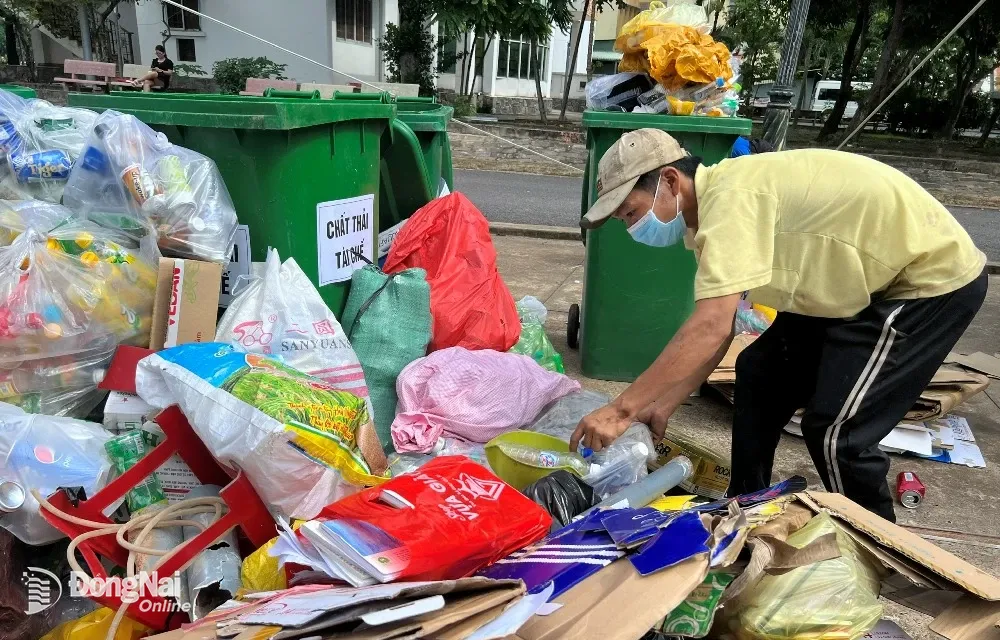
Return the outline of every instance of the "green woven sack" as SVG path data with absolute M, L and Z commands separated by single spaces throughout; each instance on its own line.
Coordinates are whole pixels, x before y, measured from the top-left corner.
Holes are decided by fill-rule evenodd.
M 387 455 L 394 452 L 390 428 L 395 416 L 397 401 L 396 380 L 402 369 L 415 360 L 424 356 L 431 337 L 430 290 L 424 269 L 412 268 L 389 276 L 373 266 L 367 266 L 354 272 L 350 292 L 341 322 L 363 368 L 374 413 L 375 429 Z

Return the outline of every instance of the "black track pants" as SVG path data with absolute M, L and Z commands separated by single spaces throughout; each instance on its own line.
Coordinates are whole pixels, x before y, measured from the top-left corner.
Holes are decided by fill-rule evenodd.
M 986 295 L 988 277 L 985 271 L 975 281 L 949 294 L 925 299 L 876 301 L 852 319 L 825 319 L 780 312 L 773 325 L 737 358 L 730 496 L 761 489 L 770 484 L 775 450 L 782 430 L 797 409 L 805 407 L 801 428 L 810 454 L 827 489 L 842 494 L 890 521 L 895 521 L 892 500 L 886 478 L 889 468 L 888 456 L 878 448 L 878 443 L 903 419 L 979 310 Z

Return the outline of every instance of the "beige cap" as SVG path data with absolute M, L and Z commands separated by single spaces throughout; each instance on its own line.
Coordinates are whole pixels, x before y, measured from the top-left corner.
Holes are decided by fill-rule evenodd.
M 640 177 L 649 172 L 677 161 L 689 155 L 674 138 L 663 130 L 647 128 L 627 132 L 607 150 L 598 164 L 597 187 L 598 199 L 579 223 L 583 229 L 594 229 L 604 224 L 627 197 Z

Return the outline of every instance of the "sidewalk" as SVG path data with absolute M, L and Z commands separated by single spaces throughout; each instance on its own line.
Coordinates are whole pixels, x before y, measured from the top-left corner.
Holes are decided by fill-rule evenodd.
M 987 469 L 976 469 L 899 456 L 891 456 L 890 487 L 894 487 L 895 475 L 904 470 L 915 471 L 927 487 L 927 498 L 917 509 L 909 510 L 897 505 L 896 512 L 899 524 L 952 530 L 995 536 L 1000 529 L 1000 511 L 995 506 L 1000 490 L 1000 383 L 960 406 L 956 413 L 967 417 L 987 463 Z M 549 312 L 546 329 L 557 350 L 563 355 L 568 375 L 580 380 L 584 387 L 615 396 L 625 388 L 627 384 L 583 378 L 580 372 L 579 352 L 569 349 L 566 342 L 566 323 L 570 305 L 581 301 L 585 249 L 580 241 L 525 237 L 495 234 L 493 238 L 499 258 L 500 271 L 516 300 L 532 294 L 545 304 Z M 698 439 L 707 446 L 729 454 L 732 407 L 711 391 L 703 397 L 693 398 L 674 415 L 671 425 Z M 992 354 L 1000 351 L 997 324 L 1000 313 L 1000 276 L 991 276 L 989 294 L 982 310 L 957 347 L 959 351 L 981 351 Z M 775 464 L 775 480 L 797 474 L 807 478 L 812 488 L 823 489 L 802 439 L 787 434 L 779 444 Z M 935 540 L 942 548 L 996 575 L 1000 566 L 1000 549 Z M 916 640 L 929 640 L 939 637 L 925 628 L 932 618 L 887 602 L 885 616 L 894 620 Z M 942 533 L 946 537 L 960 537 Z

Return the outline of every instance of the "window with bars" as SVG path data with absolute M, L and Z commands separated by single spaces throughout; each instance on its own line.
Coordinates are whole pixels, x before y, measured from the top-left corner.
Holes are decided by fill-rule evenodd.
M 531 50 L 532 46 L 530 40 L 523 38 L 516 38 L 502 39 L 498 44 L 497 78 L 535 79 L 534 69 L 531 64 Z M 543 76 L 547 61 L 548 45 L 538 45 L 536 51 L 538 58 L 538 67 Z
M 372 43 L 373 0 L 336 0 L 336 12 L 337 38 L 345 40 L 367 43 Z
M 167 26 L 172 29 L 189 30 L 200 30 L 200 16 L 172 5 L 165 5 Z M 180 0 L 180 4 L 195 11 L 200 11 L 199 0 Z

